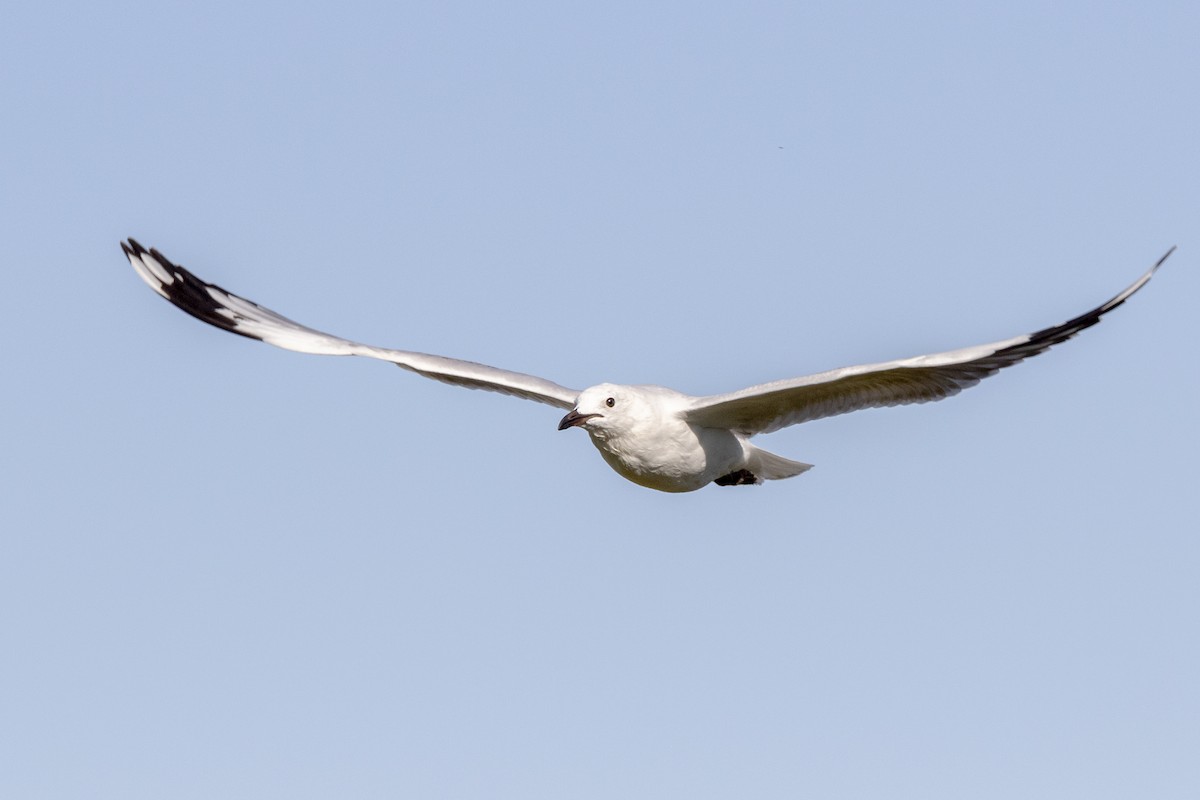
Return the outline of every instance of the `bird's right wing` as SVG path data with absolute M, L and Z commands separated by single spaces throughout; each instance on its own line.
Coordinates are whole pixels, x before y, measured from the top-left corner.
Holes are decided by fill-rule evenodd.
M 996 372 L 1042 352 L 1093 325 L 1142 287 L 1173 251 L 1173 247 L 1139 279 L 1105 303 L 1062 324 L 1032 333 L 993 343 L 883 363 L 856 366 L 755 386 L 727 394 L 696 398 L 684 414 L 685 420 L 701 426 L 727 428 L 748 436 L 777 430 L 783 427 L 866 408 L 928 402 L 952 396 Z
M 538 377 L 504 370 L 477 363 L 421 353 L 375 347 L 340 338 L 302 325 L 257 304 L 200 279 L 185 269 L 171 262 L 154 248 L 148 250 L 132 238 L 120 245 L 139 276 L 154 290 L 180 309 L 201 320 L 224 330 L 297 352 L 326 355 L 357 355 L 391 362 L 405 369 L 445 383 L 506 394 L 566 409 L 573 408 L 579 392 Z

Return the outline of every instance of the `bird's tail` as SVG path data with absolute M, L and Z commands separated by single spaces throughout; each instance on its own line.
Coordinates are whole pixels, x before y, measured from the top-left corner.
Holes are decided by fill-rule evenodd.
M 747 443 L 747 469 L 761 480 L 775 480 L 793 477 L 811 469 L 813 465 L 790 460 L 756 447 Z

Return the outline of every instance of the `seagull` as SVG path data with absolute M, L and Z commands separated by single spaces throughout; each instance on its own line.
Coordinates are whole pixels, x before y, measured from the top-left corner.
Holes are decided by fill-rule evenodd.
M 1108 301 L 1060 325 L 993 343 L 892 361 L 855 366 L 757 385 L 725 394 L 696 397 L 661 386 L 603 383 L 581 390 L 568 388 L 543 378 L 453 358 L 366 345 L 312 329 L 195 276 L 160 253 L 131 239 L 120 246 L 136 272 L 154 291 L 185 312 L 218 328 L 292 351 L 322 355 L 355 355 L 391 362 L 404 369 L 452 385 L 501 393 L 567 410 L 557 429 L 583 428 L 610 468 L 635 484 L 665 492 L 691 492 L 712 483 L 721 486 L 750 485 L 797 476 L 813 466 L 776 455 L 751 444 L 750 438 L 793 425 L 863 409 L 934 401 L 952 396 L 1001 370 L 1040 353 L 1090 327 L 1144 286 L 1176 248 L 1172 248 L 1135 282 Z

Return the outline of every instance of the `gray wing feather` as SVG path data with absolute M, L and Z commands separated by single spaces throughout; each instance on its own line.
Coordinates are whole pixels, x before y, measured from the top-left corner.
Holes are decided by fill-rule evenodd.
M 689 422 L 706 427 L 728 428 L 747 436 L 771 432 L 791 425 L 868 408 L 928 402 L 952 396 L 1000 370 L 1016 364 L 1070 338 L 1093 325 L 1144 286 L 1175 248 L 1171 248 L 1137 281 L 1105 303 L 1062 324 L 1021 336 L 989 344 L 883 363 L 854 366 L 798 378 L 767 383 L 726 394 L 697 398 L 683 414 Z
M 200 279 L 187 270 L 171 262 L 157 250 L 145 248 L 132 238 L 120 246 L 139 276 L 155 291 L 186 313 L 224 330 L 297 352 L 327 355 L 356 355 L 388 361 L 407 370 L 449 384 L 501 393 L 566 409 L 572 408 L 579 392 L 538 377 L 504 370 L 473 362 L 414 352 L 374 347 L 344 339 L 304 326 L 262 306 Z

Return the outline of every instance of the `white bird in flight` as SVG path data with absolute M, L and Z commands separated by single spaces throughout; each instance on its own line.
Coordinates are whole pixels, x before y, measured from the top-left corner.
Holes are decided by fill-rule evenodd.
M 886 362 L 855 366 L 758 385 L 725 394 L 696 397 L 661 386 L 602 383 L 580 391 L 538 377 L 446 357 L 361 344 L 312 329 L 200 279 L 161 254 L 130 239 L 120 245 L 133 267 L 149 286 L 180 309 L 216 327 L 289 350 L 322 355 L 358 355 L 392 362 L 400 367 L 446 383 L 507 394 L 568 410 L 557 428 L 583 427 L 604 459 L 618 474 L 641 486 L 667 492 L 688 492 L 713 483 L 723 486 L 754 484 L 797 476 L 812 467 L 757 448 L 748 439 L 788 426 L 867 408 L 927 402 L 949 397 L 1004 368 L 1040 353 L 1090 327 L 1144 286 L 1175 248 L 1173 247 L 1134 283 L 1107 302 L 1060 325 L 989 344 Z

